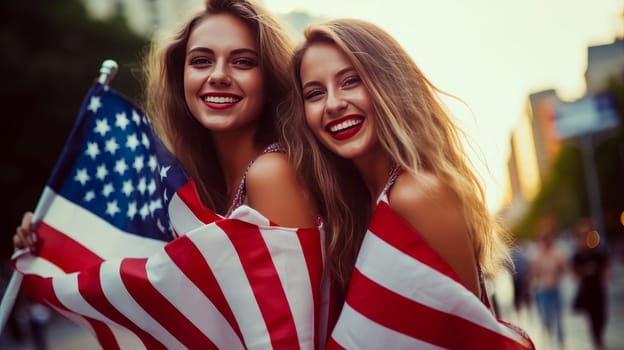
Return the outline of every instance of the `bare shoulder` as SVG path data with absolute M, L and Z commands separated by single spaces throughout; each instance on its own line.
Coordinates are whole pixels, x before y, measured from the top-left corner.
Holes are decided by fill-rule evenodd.
M 247 198 L 249 205 L 277 224 L 284 226 L 297 227 L 314 227 L 317 212 L 307 188 L 300 180 L 293 166 L 288 159 L 286 155 L 280 152 L 274 152 L 259 156 L 247 172 L 246 184 Z
M 431 223 L 437 223 L 440 219 L 448 217 L 449 211 L 454 212 L 459 211 L 461 207 L 458 197 L 452 192 L 450 188 L 434 175 L 429 173 L 422 173 L 417 176 L 409 173 L 403 173 L 397 180 L 392 189 L 391 196 L 389 200 L 391 207 L 402 216 L 409 221 L 418 222 L 418 226 L 427 226 Z
M 422 173 L 417 176 L 409 173 L 403 173 L 397 180 L 393 187 L 389 201 L 391 207 L 413 227 L 450 266 L 470 290 L 479 296 L 479 287 L 476 258 L 463 211 L 462 204 L 459 198 L 450 187 L 439 178 L 429 173 Z
M 274 181 L 279 183 L 279 178 L 283 176 L 296 176 L 295 170 L 285 154 L 281 152 L 272 152 L 261 155 L 257 158 L 248 171 L 247 176 L 247 180 L 266 181 L 270 182 Z

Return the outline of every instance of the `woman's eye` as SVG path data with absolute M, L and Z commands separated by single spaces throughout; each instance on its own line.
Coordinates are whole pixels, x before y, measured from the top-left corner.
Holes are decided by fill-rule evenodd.
M 194 57 L 196 58 L 191 58 L 189 61 L 191 65 L 203 65 L 210 64 L 211 62 L 211 60 L 205 57 Z
M 358 77 L 360 76 L 351 76 L 353 77 L 349 77 L 344 81 L 343 86 L 347 87 L 352 86 L 357 84 L 362 80 Z
M 323 93 L 319 90 L 313 90 L 304 94 L 304 99 L 307 100 L 311 100 L 318 96 L 319 96 Z
M 234 65 L 246 68 L 250 68 L 255 67 L 257 66 L 257 62 L 253 60 L 246 58 L 238 58 L 240 59 L 236 59 L 233 61 Z

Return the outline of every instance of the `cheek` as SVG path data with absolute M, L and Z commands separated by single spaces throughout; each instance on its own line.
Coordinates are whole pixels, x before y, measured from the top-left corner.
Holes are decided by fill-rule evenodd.
M 183 79 L 183 89 L 185 99 L 187 104 L 188 104 L 190 99 L 193 97 L 195 88 L 194 87 L 196 84 L 196 80 L 198 79 L 193 79 L 193 75 L 188 73 L 185 69 Z
M 306 123 L 308 127 L 314 131 L 315 131 L 315 129 L 319 127 L 320 121 L 316 113 L 315 114 L 314 108 L 307 104 L 306 104 L 304 108 L 305 118 Z
M 239 75 L 237 79 L 240 83 L 242 88 L 244 88 L 248 94 L 263 95 L 265 89 L 263 84 L 264 80 L 262 75 L 259 70 L 255 70 L 251 71 L 244 71 Z

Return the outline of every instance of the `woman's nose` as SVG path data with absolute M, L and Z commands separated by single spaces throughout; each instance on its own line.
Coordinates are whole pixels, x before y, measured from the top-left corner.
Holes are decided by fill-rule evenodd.
M 215 86 L 229 86 L 231 83 L 231 79 L 228 72 L 226 65 L 222 63 L 217 62 L 214 67 L 209 77 L 209 81 L 210 85 Z
M 338 113 L 345 109 L 347 107 L 347 103 L 345 99 L 340 96 L 340 95 L 333 92 L 328 92 L 327 94 L 326 105 L 326 110 L 328 114 L 333 114 Z

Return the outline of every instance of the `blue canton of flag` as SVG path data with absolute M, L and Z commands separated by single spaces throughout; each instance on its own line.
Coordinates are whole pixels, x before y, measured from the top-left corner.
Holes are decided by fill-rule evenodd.
M 63 152 L 49 180 L 48 186 L 58 194 L 77 205 L 86 209 L 123 231 L 151 238 L 168 241 L 175 237 L 168 214 L 167 205 L 173 194 L 188 181 L 188 177 L 178 163 L 176 159 L 165 147 L 155 134 L 149 120 L 141 109 L 136 104 L 112 90 L 106 85 L 96 82 L 91 88 L 84 101 L 75 125 Z

